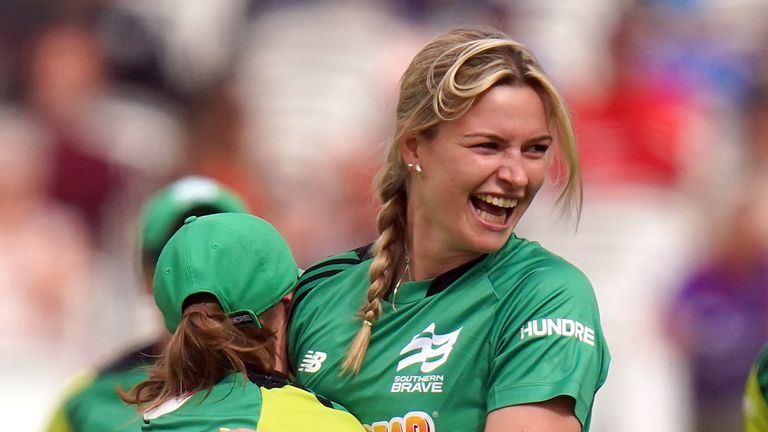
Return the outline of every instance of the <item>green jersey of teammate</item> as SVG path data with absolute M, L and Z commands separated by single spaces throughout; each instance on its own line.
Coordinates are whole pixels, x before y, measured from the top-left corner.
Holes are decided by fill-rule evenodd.
M 240 427 L 252 428 L 256 431 L 306 431 L 310 430 L 363 432 L 361 425 L 354 417 L 341 407 L 323 398 L 303 389 L 293 386 L 283 377 L 271 375 L 254 375 L 246 379 L 243 374 L 232 373 L 216 384 L 209 393 L 203 390 L 185 398 L 174 398 L 155 409 L 145 413 L 141 429 L 146 432 L 153 431 L 191 432 L 216 431 L 223 427 L 232 429 Z
M 58 408 L 46 430 L 48 432 L 131 432 L 139 430 L 141 417 L 135 407 L 127 405 L 118 396 L 115 389 L 119 387 L 126 389 L 148 378 L 145 367 L 151 362 L 156 343 L 130 352 L 117 359 L 114 363 L 95 374 L 91 372 L 85 372 L 73 383 L 68 395 Z
M 326 259 L 305 272 L 297 286 L 289 337 L 289 349 L 298 382 L 344 405 L 374 432 L 415 431 L 483 431 L 487 413 L 506 406 L 538 402 L 566 394 L 575 400 L 575 414 L 588 432 L 594 395 L 605 380 L 610 360 L 591 283 L 579 270 L 535 243 L 513 236 L 500 251 L 482 257 L 432 279 L 404 283 L 384 300 L 384 312 L 373 328 L 372 339 L 359 375 L 341 374 L 341 364 L 360 323 L 354 317 L 367 291 L 369 262 L 365 248 Z
M 750 372 L 748 379 L 745 393 L 744 414 L 745 432 L 768 432 L 768 345 L 766 345 L 757 358 Z

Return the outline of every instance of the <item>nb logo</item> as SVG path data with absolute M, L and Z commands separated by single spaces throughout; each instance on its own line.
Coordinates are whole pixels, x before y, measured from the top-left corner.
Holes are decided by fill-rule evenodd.
M 421 363 L 420 370 L 424 373 L 428 373 L 433 371 L 446 362 L 451 351 L 463 327 L 456 330 L 448 334 L 440 335 L 435 333 L 435 324 L 432 323 L 416 336 L 401 350 L 400 355 L 403 355 L 414 352 L 398 362 L 397 372 L 409 366 L 417 363 Z
M 309 350 L 305 355 L 299 367 L 298 371 L 302 372 L 313 373 L 317 372 L 321 368 L 322 364 L 327 358 L 327 354 L 323 352 Z

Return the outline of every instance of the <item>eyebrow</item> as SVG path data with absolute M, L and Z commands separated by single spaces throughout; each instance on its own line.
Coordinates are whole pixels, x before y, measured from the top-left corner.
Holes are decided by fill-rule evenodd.
M 500 136 L 493 133 L 479 132 L 477 133 L 472 133 L 466 134 L 461 138 L 483 138 L 490 139 L 495 141 L 504 142 L 509 141 Z M 549 134 L 545 134 L 526 140 L 525 143 L 548 141 L 553 141 L 553 137 Z

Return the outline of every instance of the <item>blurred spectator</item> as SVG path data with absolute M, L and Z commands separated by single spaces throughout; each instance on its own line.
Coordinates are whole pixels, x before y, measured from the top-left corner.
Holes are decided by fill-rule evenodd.
M 0 110 L 0 241 L 5 245 L 0 253 L 0 375 L 4 390 L 0 403 L 7 411 L 24 420 L 22 429 L 37 430 L 41 406 L 45 406 L 52 397 L 51 390 L 57 388 L 59 380 L 87 355 L 91 346 L 88 331 L 92 324 L 90 312 L 98 305 L 92 303 L 94 288 L 91 277 L 93 252 L 87 228 L 77 214 L 46 197 L 46 178 L 50 170 L 45 133 L 20 111 L 3 106 Z
M 245 153 L 243 116 L 241 100 L 234 92 L 231 84 L 226 81 L 200 91 L 195 97 L 189 99 L 183 108 L 183 122 L 186 132 L 183 138 L 184 147 L 186 151 L 181 157 L 179 168 L 182 174 L 196 174 L 209 177 L 234 190 L 247 202 L 252 213 L 268 217 L 270 209 L 268 202 L 269 191 L 263 186 L 264 164 L 261 160 L 248 160 Z
M 742 121 L 745 152 L 744 167 L 739 186 L 732 191 L 732 198 L 721 202 L 727 210 L 725 217 L 716 227 L 707 253 L 686 277 L 673 304 L 669 320 L 672 333 L 688 359 L 691 369 L 691 387 L 696 419 L 696 432 L 705 432 L 727 430 L 741 430 L 743 390 L 751 364 L 768 338 L 768 86 L 759 75 L 744 104 Z
M 0 330 L 1 352 L 47 353 L 55 358 L 60 354 L 77 352 L 84 348 L 86 319 L 91 289 L 90 280 L 92 251 L 90 239 L 82 221 L 69 210 L 46 197 L 45 188 L 50 166 L 45 135 L 39 126 L 20 112 L 6 107 L 0 110 L 0 241 L 7 245 L 0 254 L 0 285 L 3 300 L 0 315 L 3 321 Z
M 392 48 L 407 49 L 423 41 L 412 27 L 399 21 L 382 9 L 382 4 L 326 1 L 272 8 L 259 15 L 248 29 L 242 60 L 237 69 L 237 88 L 243 98 L 246 154 L 250 165 L 263 167 L 263 186 L 272 193 L 270 213 L 266 216 L 285 237 L 295 254 L 299 266 L 305 266 L 337 250 L 355 247 L 360 237 L 346 228 L 358 224 L 359 210 L 371 202 L 349 202 L 349 181 L 368 182 L 375 170 L 370 168 L 368 179 L 343 177 L 350 171 L 343 167 L 356 164 L 359 170 L 372 166 L 365 160 L 373 160 L 378 136 L 384 137 L 382 119 L 388 118 L 376 106 L 394 109 L 395 79 L 405 67 L 408 57 Z M 391 99 L 392 105 L 370 103 L 383 97 Z
M 118 180 L 116 167 L 99 152 L 83 129 L 85 116 L 89 113 L 94 99 L 102 93 L 106 84 L 105 67 L 99 46 L 90 34 L 76 27 L 64 25 L 55 25 L 39 36 L 31 54 L 26 93 L 26 100 L 45 125 L 52 138 L 51 152 L 53 156 L 50 184 L 52 197 L 67 203 L 81 212 L 93 234 L 98 234 L 104 204 L 116 187 Z
M 84 218 L 99 247 L 103 246 L 104 225 L 109 207 L 134 183 L 146 177 L 159 177 L 165 175 L 178 157 L 178 123 L 164 98 L 118 85 L 112 81 L 100 41 L 84 26 L 56 23 L 50 25 L 36 39 L 31 52 L 22 94 L 23 101 L 44 126 L 51 139 L 51 167 L 48 187 L 50 196 L 69 205 Z M 144 157 L 150 151 L 154 157 Z
M 768 338 L 768 180 L 764 175 L 759 181 L 743 187 L 734 203 L 730 204 L 731 213 L 726 223 L 716 230 L 709 254 L 687 277 L 673 305 L 669 319 L 672 332 L 689 360 L 697 432 L 733 431 L 741 430 L 741 409 L 743 390 L 751 364 Z

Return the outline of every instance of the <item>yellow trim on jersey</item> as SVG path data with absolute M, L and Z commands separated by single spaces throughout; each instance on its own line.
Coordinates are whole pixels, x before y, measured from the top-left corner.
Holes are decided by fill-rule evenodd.
M 314 394 L 296 387 L 288 385 L 283 387 L 270 389 L 261 387 L 262 401 L 262 407 L 258 423 L 257 432 L 291 431 L 323 431 L 346 432 L 365 432 L 364 428 L 358 420 L 348 412 L 323 405 Z
M 745 432 L 768 432 L 768 405 L 762 392 L 759 384 L 758 377 L 757 368 L 753 367 L 749 375 L 746 388 L 744 400 L 744 416 Z
M 93 382 L 97 375 L 94 370 L 86 370 L 75 376 L 65 389 L 64 394 L 51 419 L 44 432 L 72 432 L 72 426 L 67 411 L 66 403 L 71 397 L 85 388 Z

